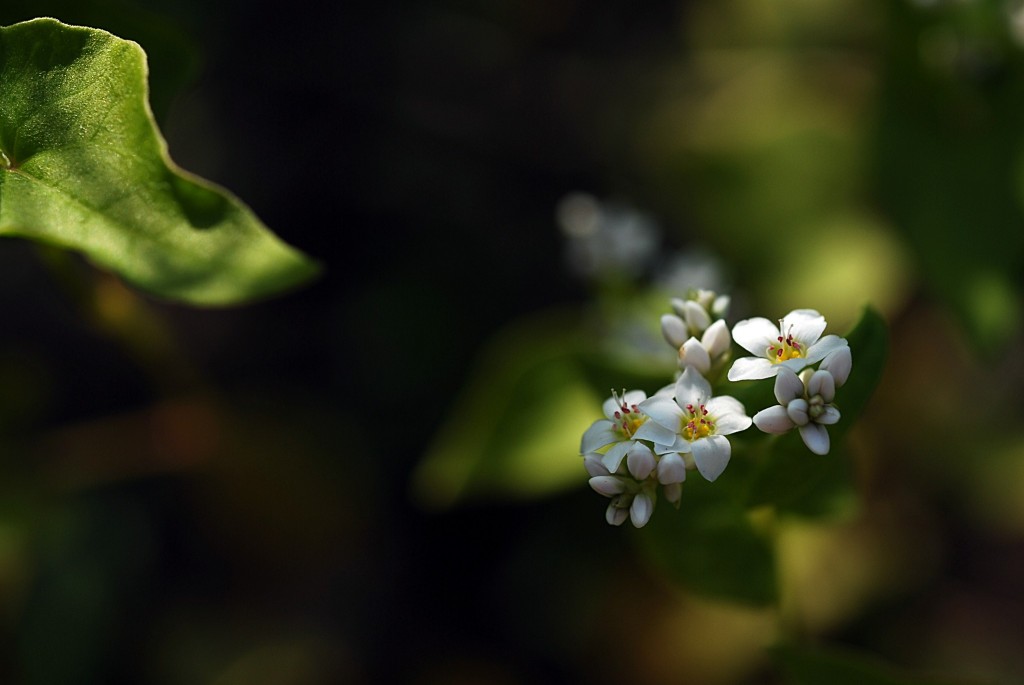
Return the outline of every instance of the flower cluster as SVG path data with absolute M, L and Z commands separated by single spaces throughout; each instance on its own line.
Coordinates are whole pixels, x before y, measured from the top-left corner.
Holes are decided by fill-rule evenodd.
M 707 481 L 714 481 L 724 472 L 733 454 L 729 436 L 755 425 L 765 433 L 780 434 L 796 428 L 808 449 L 817 454 L 828 454 L 830 444 L 826 426 L 837 423 L 841 415 L 834 402 L 837 388 L 845 384 L 852 367 L 852 356 L 846 340 L 834 335 L 821 336 L 826 326 L 825 317 L 811 309 L 795 309 L 780 320 L 778 326 L 761 317 L 742 320 L 733 327 L 731 336 L 725 320 L 730 298 L 701 289 L 671 301 L 673 313 L 661 316 L 663 338 L 677 351 L 679 369 L 675 381 L 649 397 L 641 390 L 616 392 L 603 404 L 605 419 L 597 420 L 583 435 L 580 450 L 593 490 L 611 499 L 605 515 L 611 525 L 620 525 L 628 518 L 636 528 L 644 526 L 652 515 L 659 491 L 678 508 L 687 471 L 695 469 Z M 742 403 L 730 395 L 715 395 L 709 377 L 715 378 L 730 360 L 732 339 L 753 355 L 736 359 L 727 371 L 728 382 L 775 378 L 775 395 L 780 404 L 748 416 Z

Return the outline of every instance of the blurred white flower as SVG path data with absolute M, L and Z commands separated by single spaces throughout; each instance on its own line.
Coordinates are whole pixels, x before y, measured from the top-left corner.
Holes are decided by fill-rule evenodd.
M 601 202 L 591 195 L 575 191 L 562 198 L 556 207 L 556 219 L 566 240 L 567 260 L 571 269 L 582 277 L 598 279 L 626 277 L 632 279 L 639 278 L 652 264 L 658 252 L 661 233 L 652 218 L 629 206 Z

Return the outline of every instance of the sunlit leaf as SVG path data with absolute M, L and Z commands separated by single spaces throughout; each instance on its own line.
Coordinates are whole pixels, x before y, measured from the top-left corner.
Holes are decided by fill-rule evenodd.
M 315 275 L 316 266 L 269 231 L 249 209 L 229 193 L 178 169 L 171 161 L 147 103 L 147 68 L 145 55 L 138 45 L 96 29 L 68 26 L 51 19 L 37 19 L 0 29 L 0 212 L 0 235 L 18 236 L 79 251 L 96 263 L 157 296 L 205 305 L 230 304 L 264 296 L 296 285 Z
M 587 477 L 579 452 L 581 434 L 595 420 L 602 418 L 601 397 L 589 385 L 582 368 L 580 345 L 564 317 L 542 317 L 516 324 L 503 332 L 484 353 L 468 386 L 451 406 L 446 420 L 414 475 L 413 486 L 418 499 L 427 506 L 444 507 L 463 499 L 484 497 L 515 498 L 534 497 L 576 485 L 585 485 Z

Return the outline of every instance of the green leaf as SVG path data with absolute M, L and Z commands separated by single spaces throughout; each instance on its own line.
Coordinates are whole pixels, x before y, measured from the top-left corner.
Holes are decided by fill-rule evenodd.
M 789 685 L 820 685 L 824 683 L 831 685 L 949 685 L 950 681 L 918 677 L 911 674 L 902 673 L 867 656 L 833 650 L 802 648 L 787 646 L 771 650 L 787 677 L 785 682 Z
M 670 504 L 660 500 L 649 523 L 638 533 L 651 560 L 673 581 L 698 594 L 755 606 L 773 604 L 777 598 L 776 570 L 773 549 L 769 541 L 755 529 L 744 509 L 729 497 L 725 497 L 719 483 L 707 483 L 696 472 L 692 472 L 683 486 L 683 493 L 679 511 L 673 511 Z
M 769 438 L 762 452 L 752 455 L 757 464 L 749 481 L 745 500 L 749 507 L 770 504 L 787 513 L 813 517 L 849 512 L 853 498 L 853 471 L 842 445 L 846 433 L 864 411 L 884 369 L 888 346 L 888 333 L 885 321 L 875 309 L 867 306 L 855 327 L 846 335 L 853 357 L 853 368 L 848 380 L 837 392 L 836 402 L 843 416 L 839 423 L 828 428 L 832 447 L 828 455 L 815 455 L 808 450 L 795 430 L 779 437 Z
M 246 206 L 228 192 L 178 169 L 171 161 L 147 103 L 146 56 L 138 45 L 97 29 L 67 26 L 53 19 L 36 19 L 0 29 L 0 209 L 0 235 L 18 236 L 82 252 L 94 262 L 157 296 L 203 305 L 227 305 L 261 297 L 299 284 L 315 275 L 317 267 L 270 232 Z
M 842 419 L 834 426 L 828 428 L 833 439 L 841 438 L 855 423 L 867 406 L 884 370 L 888 352 L 888 326 L 879 312 L 869 305 L 864 310 L 858 324 L 845 336 L 852 352 L 853 366 L 848 381 L 836 392 L 836 403 L 842 413 Z

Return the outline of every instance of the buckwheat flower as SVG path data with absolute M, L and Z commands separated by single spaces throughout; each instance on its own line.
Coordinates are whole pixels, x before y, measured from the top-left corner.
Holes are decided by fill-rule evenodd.
M 641 402 L 639 407 L 652 421 L 673 432 L 676 439 L 670 444 L 659 441 L 655 449 L 663 454 L 661 458 L 664 463 L 671 453 L 691 455 L 696 468 L 706 480 L 713 481 L 724 471 L 731 457 L 731 445 L 726 436 L 747 429 L 751 424 L 751 418 L 746 415 L 743 405 L 737 399 L 727 396 L 713 397 L 709 382 L 692 367 L 687 366 L 676 382 L 674 397 L 660 394 Z M 678 470 L 678 462 L 671 462 L 673 471 Z M 668 472 L 669 466 L 662 468 Z
M 625 472 L 620 468 L 618 472 L 607 470 L 602 459 L 595 459 L 593 455 L 585 455 L 585 464 L 591 476 L 589 483 L 595 491 L 611 499 L 606 512 L 606 519 L 610 525 L 620 525 L 629 517 L 636 528 L 643 527 L 648 522 L 653 511 L 656 500 L 658 482 L 651 477 L 656 467 L 656 457 L 649 447 L 641 443 L 634 443 L 625 459 Z M 668 493 L 671 502 L 671 496 L 675 494 L 675 502 L 678 502 L 678 493 Z
M 822 360 L 840 348 L 848 346 L 846 339 L 833 335 L 821 336 L 826 326 L 826 319 L 816 311 L 809 309 L 799 309 L 791 312 L 781 319 L 778 326 L 761 317 L 752 318 L 738 322 L 733 328 L 732 335 L 738 344 L 755 356 L 738 358 L 733 363 L 727 375 L 730 381 L 763 379 L 775 376 L 781 368 L 787 368 L 795 373 Z
M 658 424 L 649 420 L 648 416 L 637 406 L 646 399 L 646 394 L 639 390 L 632 390 L 619 395 L 613 392 L 612 397 L 604 402 L 603 409 L 606 419 L 595 421 L 584 433 L 581 440 L 580 453 L 585 455 L 595 453 L 611 444 L 601 457 L 606 468 L 613 474 L 617 471 L 622 460 L 638 440 L 649 440 L 657 444 L 671 444 L 675 436 Z
M 783 366 L 778 372 L 775 383 L 775 395 L 780 404 L 757 412 L 752 421 L 762 432 L 780 434 L 797 427 L 803 442 L 814 454 L 825 455 L 830 451 L 830 440 L 825 426 L 835 424 L 840 418 L 840 413 L 833 403 L 836 384 L 835 379 L 828 370 L 805 370 L 800 376 Z

